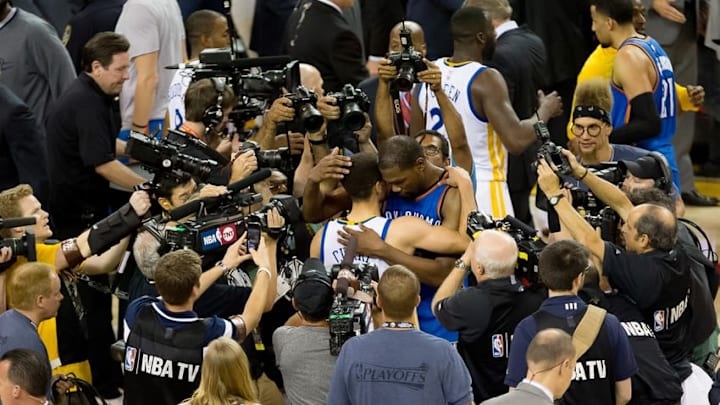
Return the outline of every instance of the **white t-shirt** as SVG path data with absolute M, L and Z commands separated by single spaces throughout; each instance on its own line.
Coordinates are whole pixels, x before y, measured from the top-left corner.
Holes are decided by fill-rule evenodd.
M 174 71 L 174 75 L 170 84 L 168 94 L 168 103 L 169 129 L 176 129 L 184 123 L 185 119 L 185 107 L 184 105 L 185 95 L 192 80 L 193 70 L 189 68 L 179 69 Z M 190 65 L 197 65 L 200 60 L 193 60 L 187 64 Z
M 122 129 L 130 129 L 134 107 L 134 97 L 137 80 L 137 71 L 134 61 L 135 57 L 158 51 L 157 71 L 159 79 L 153 106 L 150 116 L 150 120 L 163 119 L 167 108 L 168 100 L 167 96 L 171 81 L 176 71 L 164 67 L 183 62 L 183 49 L 185 45 L 185 32 L 180 9 L 176 0 L 128 0 L 124 6 L 116 26 L 115 32 L 125 35 L 130 43 L 129 51 L 131 60 L 129 80 L 125 82 L 120 97 L 120 106 L 122 118 Z

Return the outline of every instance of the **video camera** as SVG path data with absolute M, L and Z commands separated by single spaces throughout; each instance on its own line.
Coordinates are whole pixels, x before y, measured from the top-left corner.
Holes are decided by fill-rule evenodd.
M 11 249 L 13 259 L 14 258 L 21 256 L 25 257 L 28 261 L 36 261 L 36 243 L 35 236 L 32 230 L 28 229 L 22 238 L 2 238 L 0 241 L 0 248 L 7 247 Z M 36 224 L 36 217 L 20 217 L 18 218 L 10 218 L 4 219 L 0 218 L 0 229 L 29 226 Z M 7 268 L 0 263 L 0 273 Z
M 546 245 L 537 235 L 537 231 L 533 229 L 521 221 L 509 215 L 501 220 L 494 220 L 488 215 L 480 211 L 473 211 L 468 215 L 467 232 L 470 237 L 475 239 L 478 233 L 484 230 L 493 229 L 499 230 L 507 233 L 515 240 L 518 247 L 518 257 L 515 274 L 518 279 L 522 281 L 524 285 L 529 286 L 537 285 L 539 281 L 539 256 Z
M 427 69 L 427 65 L 423 61 L 423 57 L 421 53 L 414 48 L 411 36 L 411 31 L 405 28 L 404 21 L 400 33 L 400 40 L 402 47 L 401 52 L 390 52 L 387 57 L 391 64 L 397 67 L 397 76 L 394 82 L 395 88 L 400 91 L 410 91 L 414 83 L 418 83 L 417 73 Z
M 179 177 L 186 173 L 196 177 L 202 180 L 206 178 L 213 170 L 219 166 L 219 162 L 212 160 L 204 160 L 182 153 L 182 148 L 175 144 L 167 140 L 159 141 L 148 137 L 142 134 L 131 132 L 126 145 L 126 153 L 132 158 L 139 161 L 149 170 L 157 174 L 158 172 L 170 173 Z
M 342 345 L 351 337 L 369 332 L 372 328 L 372 299 L 375 293 L 370 282 L 378 280 L 378 270 L 376 266 L 371 264 L 353 264 L 358 242 L 355 238 L 351 238 L 342 261 L 340 265 L 333 265 L 331 272 L 332 278 L 336 280 L 335 297 L 332 304 L 329 317 L 330 347 L 330 355 L 339 355 Z M 348 290 L 354 279 L 360 282 L 354 297 L 359 297 L 358 291 L 369 298 L 369 302 L 355 298 L 348 297 Z

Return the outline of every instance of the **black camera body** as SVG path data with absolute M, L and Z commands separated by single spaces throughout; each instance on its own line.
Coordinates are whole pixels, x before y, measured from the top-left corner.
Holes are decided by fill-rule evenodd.
M 342 346 L 349 338 L 370 332 L 372 322 L 372 315 L 371 304 L 347 296 L 347 290 L 337 293 L 332 304 L 329 317 L 330 347 L 330 355 L 339 355 Z M 371 296 L 375 294 L 370 282 L 378 280 L 378 270 L 376 266 L 371 264 L 362 264 L 354 265 L 350 268 L 343 268 L 339 263 L 331 268 L 331 277 L 337 280 L 338 287 L 342 284 L 349 285 L 348 280 L 343 277 L 338 278 L 342 269 L 350 270 L 359 281 L 359 290 Z
M 515 240 L 518 247 L 518 257 L 515 274 L 526 286 L 534 286 L 539 285 L 539 257 L 546 244 L 538 238 L 537 231 L 531 228 L 521 221 L 509 215 L 501 220 L 495 220 L 486 214 L 480 211 L 472 211 L 468 216 L 467 233 L 474 240 L 478 233 L 484 230 L 493 229 L 499 230 L 507 233 Z
M 301 125 L 306 131 L 313 132 L 317 132 L 322 126 L 324 122 L 324 118 L 317 108 L 317 96 L 313 91 L 309 90 L 303 86 L 297 86 L 294 92 L 284 96 L 292 102 L 292 106 L 295 110 L 295 125 Z
M 592 227 L 601 229 L 601 236 L 603 240 L 616 243 L 619 233 L 618 231 L 619 217 L 616 212 L 609 207 L 603 201 L 596 197 L 592 191 L 578 188 L 570 189 L 572 200 L 572 205 L 585 219 Z M 589 167 L 588 170 L 597 176 L 615 185 L 619 185 L 624 181 L 626 173 L 624 166 L 614 162 L 605 162 L 593 167 Z
M 287 147 L 282 147 L 277 149 L 263 150 L 260 147 L 255 141 L 246 141 L 240 145 L 239 153 L 243 153 L 249 150 L 253 150 L 257 159 L 258 168 L 268 168 L 277 169 L 286 172 L 292 172 L 292 164 L 290 152 Z
M 550 134 L 546 124 L 541 120 L 536 122 L 533 126 L 538 139 L 542 142 L 537 152 L 537 159 L 544 159 L 547 163 L 555 166 L 554 170 L 558 175 L 569 176 L 573 173 L 568 158 L 562 154 L 562 148 L 553 143 L 550 139 Z M 538 161 L 535 161 L 535 168 L 537 167 Z
M 281 216 L 285 219 L 286 224 L 292 224 L 300 222 L 302 218 L 300 209 L 297 204 L 296 200 L 290 195 L 282 194 L 278 194 L 271 198 L 268 204 L 252 213 L 248 217 L 248 219 L 261 224 L 263 230 L 268 231 L 269 229 L 267 219 L 267 214 L 272 208 L 276 208 Z
M 361 129 L 366 124 L 365 113 L 369 111 L 370 103 L 369 98 L 361 89 L 353 87 L 351 84 L 346 84 L 340 92 L 326 94 L 336 98 L 336 104 L 340 109 L 340 120 L 344 128 L 351 131 L 356 131 Z
M 131 133 L 126 146 L 126 153 L 132 158 L 139 161 L 149 170 L 156 173 L 161 172 L 171 173 L 179 177 L 186 173 L 196 177 L 202 180 L 208 177 L 212 171 L 219 166 L 219 162 L 208 159 L 201 159 L 182 153 L 181 148 L 174 144 L 168 141 L 160 141 L 149 138 L 143 134 Z
M 427 69 L 427 65 L 423 61 L 423 57 L 421 53 L 414 48 L 411 36 L 411 32 L 403 27 L 400 32 L 400 37 L 402 48 L 401 52 L 390 52 L 387 57 L 391 64 L 397 67 L 397 76 L 394 82 L 396 89 L 400 91 L 410 91 L 414 83 L 418 83 L 417 73 Z

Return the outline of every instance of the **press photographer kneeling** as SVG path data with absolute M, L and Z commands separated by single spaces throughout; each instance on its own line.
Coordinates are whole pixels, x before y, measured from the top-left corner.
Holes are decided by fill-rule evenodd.
M 564 229 L 570 233 L 574 239 L 586 246 L 600 263 L 599 270 L 604 290 L 608 287 L 608 282 L 621 293 L 627 295 L 635 301 L 648 324 L 652 326 L 660 347 L 667 359 L 683 381 L 684 389 L 693 371 L 689 361 L 692 348 L 688 338 L 691 324 L 691 311 L 687 311 L 691 292 L 690 259 L 677 242 L 677 221 L 673 213 L 666 208 L 651 204 L 644 204 L 634 207 L 623 191 L 581 166 L 569 151 L 563 149 L 562 154 L 568 159 L 573 177 L 584 182 L 597 197 L 615 211 L 623 222 L 621 233 L 626 245 L 624 249 L 610 242 L 603 241 L 588 222 L 575 210 L 566 193 L 562 191 L 558 177 L 546 161 L 541 159 L 538 166 L 538 186 L 548 197 L 550 203 L 556 210 Z

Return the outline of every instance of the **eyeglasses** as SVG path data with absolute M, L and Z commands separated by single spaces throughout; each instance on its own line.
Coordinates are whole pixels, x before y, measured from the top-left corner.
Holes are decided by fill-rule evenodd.
M 441 151 L 437 146 L 433 145 L 426 145 L 428 146 L 423 146 L 425 156 L 434 156 L 438 155 Z
M 595 137 L 599 135 L 601 131 L 602 127 L 597 124 L 592 124 L 586 127 L 576 124 L 572 124 L 572 131 L 575 136 L 579 137 L 583 135 L 586 131 L 589 136 Z

